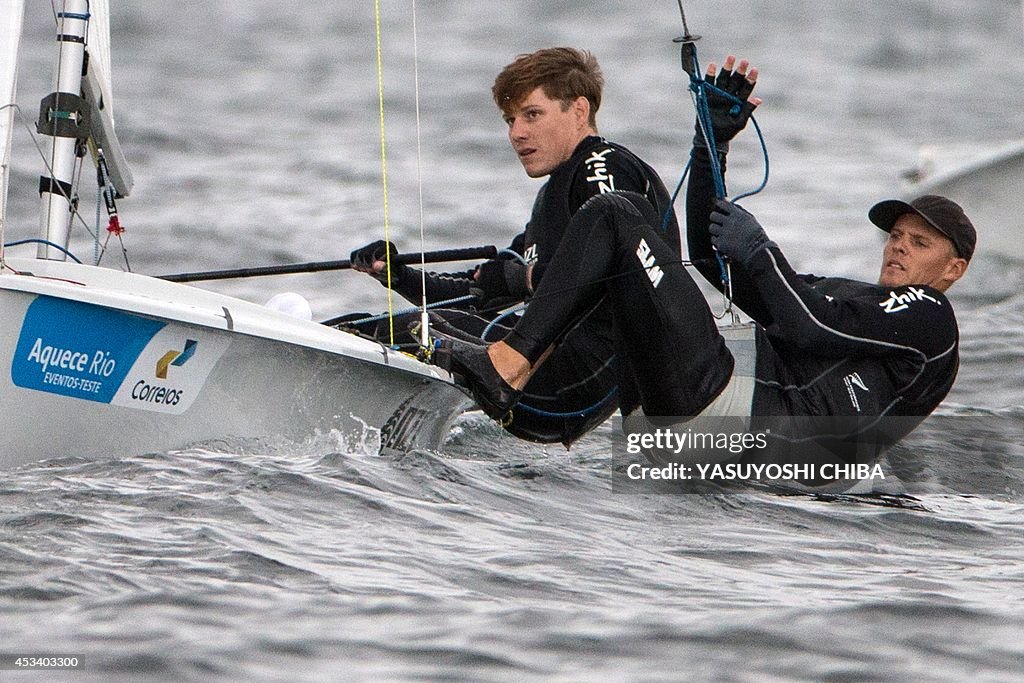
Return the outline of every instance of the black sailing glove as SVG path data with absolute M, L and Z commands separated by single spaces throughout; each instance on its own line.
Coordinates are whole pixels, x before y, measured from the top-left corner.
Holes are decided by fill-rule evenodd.
M 528 266 L 517 260 L 507 259 L 494 259 L 482 263 L 477 270 L 478 276 L 471 287 L 470 292 L 485 302 L 492 302 L 497 303 L 501 301 L 516 302 L 524 300 L 529 294 L 527 278 L 528 274 Z
M 713 81 L 709 75 L 705 75 L 707 100 L 714 140 L 718 151 L 724 153 L 728 151 L 728 144 L 746 125 L 757 105 L 747 101 L 755 85 L 748 81 L 745 75 L 722 68 Z M 693 144 L 702 148 L 706 145 L 704 135 L 698 120 Z
M 741 265 L 745 265 L 759 252 L 768 247 L 778 247 L 768 237 L 754 216 L 740 206 L 725 200 L 716 200 L 716 207 L 710 217 L 709 231 L 713 245 L 722 253 Z
M 387 267 L 378 272 L 373 270 L 373 264 L 378 261 L 388 262 L 388 254 L 393 257 L 400 253 L 393 243 L 378 240 L 351 252 L 350 263 L 353 268 L 362 272 L 366 272 L 379 281 L 386 285 L 388 281 Z M 391 267 L 391 281 L 393 286 L 397 281 L 400 265 L 392 262 Z

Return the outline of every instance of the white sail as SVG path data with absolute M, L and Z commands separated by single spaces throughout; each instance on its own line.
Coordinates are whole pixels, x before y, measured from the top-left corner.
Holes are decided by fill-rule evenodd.
M 17 60 L 23 20 L 24 0 L 0 0 L 0 238 L 6 221 L 6 213 L 10 151 L 14 120 L 14 110 L 17 74 Z
M 102 149 L 113 184 L 119 195 L 128 196 L 132 188 L 133 178 L 115 132 L 111 78 L 111 50 L 109 0 L 89 0 L 90 15 L 86 50 L 89 56 L 88 68 L 82 83 L 83 96 L 92 106 L 92 138 L 97 148 Z

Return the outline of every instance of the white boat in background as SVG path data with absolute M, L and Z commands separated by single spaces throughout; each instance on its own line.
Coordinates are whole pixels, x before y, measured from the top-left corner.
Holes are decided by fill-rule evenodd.
M 456 417 L 473 404 L 445 372 L 375 342 L 255 304 L 192 287 L 142 275 L 68 261 L 66 250 L 76 207 L 76 150 L 87 144 L 93 160 L 102 166 L 118 197 L 129 195 L 132 179 L 115 134 L 109 75 L 109 27 L 106 0 L 64 0 L 57 13 L 59 56 L 54 93 L 43 99 L 40 129 L 46 148 L 55 150 L 39 186 L 43 204 L 37 258 L 8 258 L 2 246 L 12 227 L 5 222 L 17 63 L 24 0 L 0 0 L 0 282 L 0 468 L 57 456 L 114 457 L 179 448 L 214 439 L 299 439 L 335 431 L 361 452 L 438 447 Z
M 912 181 L 908 195 L 935 194 L 946 196 L 961 204 L 979 231 L 978 253 L 1019 256 L 1021 238 L 1024 234 L 1024 139 L 981 155 L 974 153 L 970 156 L 952 151 L 929 148 L 922 150 L 920 165 L 910 176 Z
M 1024 233 L 1024 138 L 994 149 L 980 153 L 973 145 L 961 149 L 926 147 L 921 150 L 917 167 L 906 174 L 909 184 L 907 199 L 924 194 L 937 194 L 949 197 L 960 204 L 979 231 L 978 253 L 1020 257 L 1020 240 Z M 1024 23 L 1024 0 L 1022 0 L 1021 11 Z

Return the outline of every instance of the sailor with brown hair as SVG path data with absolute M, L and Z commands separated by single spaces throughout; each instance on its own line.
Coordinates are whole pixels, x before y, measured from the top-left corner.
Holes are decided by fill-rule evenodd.
M 436 328 L 459 336 L 474 335 L 478 341 L 502 307 L 530 300 L 547 275 L 549 265 L 559 251 L 585 253 L 587 244 L 567 235 L 567 226 L 590 199 L 610 192 L 632 192 L 652 208 L 661 238 L 676 260 L 681 260 L 681 238 L 668 191 L 656 172 L 628 148 L 599 136 L 596 116 L 601 103 L 604 79 L 596 58 L 590 52 L 558 46 L 520 55 L 498 74 L 491 92 L 507 126 L 508 141 L 528 176 L 535 178 L 548 177 L 537 196 L 527 225 L 500 257 L 463 272 L 426 274 L 427 302 L 447 301 L 473 293 L 477 297 L 468 307 L 435 311 Z M 610 309 L 604 297 L 597 297 L 558 333 L 558 343 L 529 382 L 512 419 L 503 421 L 506 429 L 517 436 L 536 441 L 569 443 L 613 414 L 624 398 L 634 403 L 635 391 L 618 385 L 618 378 L 629 374 L 619 372 Z M 386 244 L 378 241 L 351 253 L 353 266 L 387 283 Z M 390 278 L 392 288 L 416 304 L 422 300 L 422 274 L 418 269 L 392 264 Z M 496 321 L 488 341 L 503 337 L 516 324 L 516 316 Z

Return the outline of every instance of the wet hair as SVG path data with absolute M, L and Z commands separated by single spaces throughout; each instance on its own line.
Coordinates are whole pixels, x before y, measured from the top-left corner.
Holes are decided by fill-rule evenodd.
M 596 127 L 596 114 L 600 105 L 604 79 L 596 58 L 588 51 L 564 47 L 542 49 L 528 54 L 521 54 L 500 72 L 491 88 L 495 103 L 503 113 L 508 114 L 540 86 L 547 97 L 561 102 L 564 111 L 579 97 L 585 97 L 590 103 L 589 124 Z

